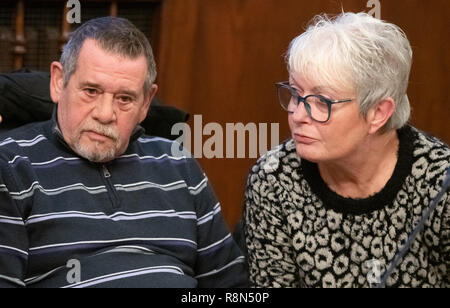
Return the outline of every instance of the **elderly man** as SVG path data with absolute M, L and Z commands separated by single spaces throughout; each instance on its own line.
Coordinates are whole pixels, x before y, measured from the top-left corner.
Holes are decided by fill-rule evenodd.
M 241 252 L 231 237 L 221 214 L 220 207 L 206 177 L 194 159 L 186 157 L 173 157 L 170 150 L 173 143 L 164 139 L 145 136 L 139 124 L 144 119 L 158 87 L 154 83 L 156 72 L 152 51 L 147 39 L 137 28 L 125 19 L 105 17 L 90 20 L 75 31 L 63 52 L 60 62 L 53 62 L 51 66 L 51 96 L 57 107 L 51 121 L 28 125 L 11 132 L 10 137 L 0 142 L 0 287 L 205 287 L 228 287 L 245 286 L 247 277 Z

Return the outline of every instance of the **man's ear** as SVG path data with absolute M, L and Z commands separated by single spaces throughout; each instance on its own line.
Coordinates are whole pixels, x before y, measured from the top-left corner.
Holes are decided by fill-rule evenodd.
M 154 97 L 155 96 L 158 89 L 158 86 L 155 84 L 153 84 L 149 92 L 147 93 L 145 97 L 146 99 L 144 102 L 143 107 L 142 105 L 139 121 L 140 124 L 145 119 L 149 110 L 151 102 Z
M 391 117 L 395 111 L 396 105 L 394 99 L 389 97 L 382 100 L 371 109 L 369 111 L 367 119 L 370 126 L 369 133 L 373 134 L 380 130 L 387 122 Z
M 63 89 L 64 87 L 64 82 L 63 69 L 61 63 L 55 61 L 51 63 L 50 72 L 51 72 L 50 87 L 50 94 L 51 98 L 54 103 L 58 103 Z

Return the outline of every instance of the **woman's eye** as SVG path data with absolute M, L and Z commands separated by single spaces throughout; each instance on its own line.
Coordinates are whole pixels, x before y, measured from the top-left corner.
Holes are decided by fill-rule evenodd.
M 296 93 L 301 96 L 303 95 L 303 90 L 293 87 L 292 89 L 296 92 L 294 93 Z

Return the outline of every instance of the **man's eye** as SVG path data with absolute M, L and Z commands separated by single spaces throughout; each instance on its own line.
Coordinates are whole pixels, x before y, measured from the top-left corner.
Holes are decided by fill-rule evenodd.
M 121 96 L 120 98 L 119 96 L 119 101 L 122 103 L 130 103 L 134 100 L 131 97 L 127 96 Z
M 83 91 L 86 91 L 84 92 L 90 96 L 93 96 L 97 94 L 99 92 L 96 89 L 92 88 L 87 88 Z

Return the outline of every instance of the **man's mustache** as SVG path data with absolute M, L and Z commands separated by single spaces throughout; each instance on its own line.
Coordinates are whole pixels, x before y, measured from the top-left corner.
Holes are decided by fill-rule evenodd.
M 119 137 L 117 132 L 113 127 L 99 124 L 97 123 L 90 123 L 86 125 L 81 129 L 81 134 L 84 132 L 91 131 L 95 132 L 95 133 L 103 135 L 116 141 Z

